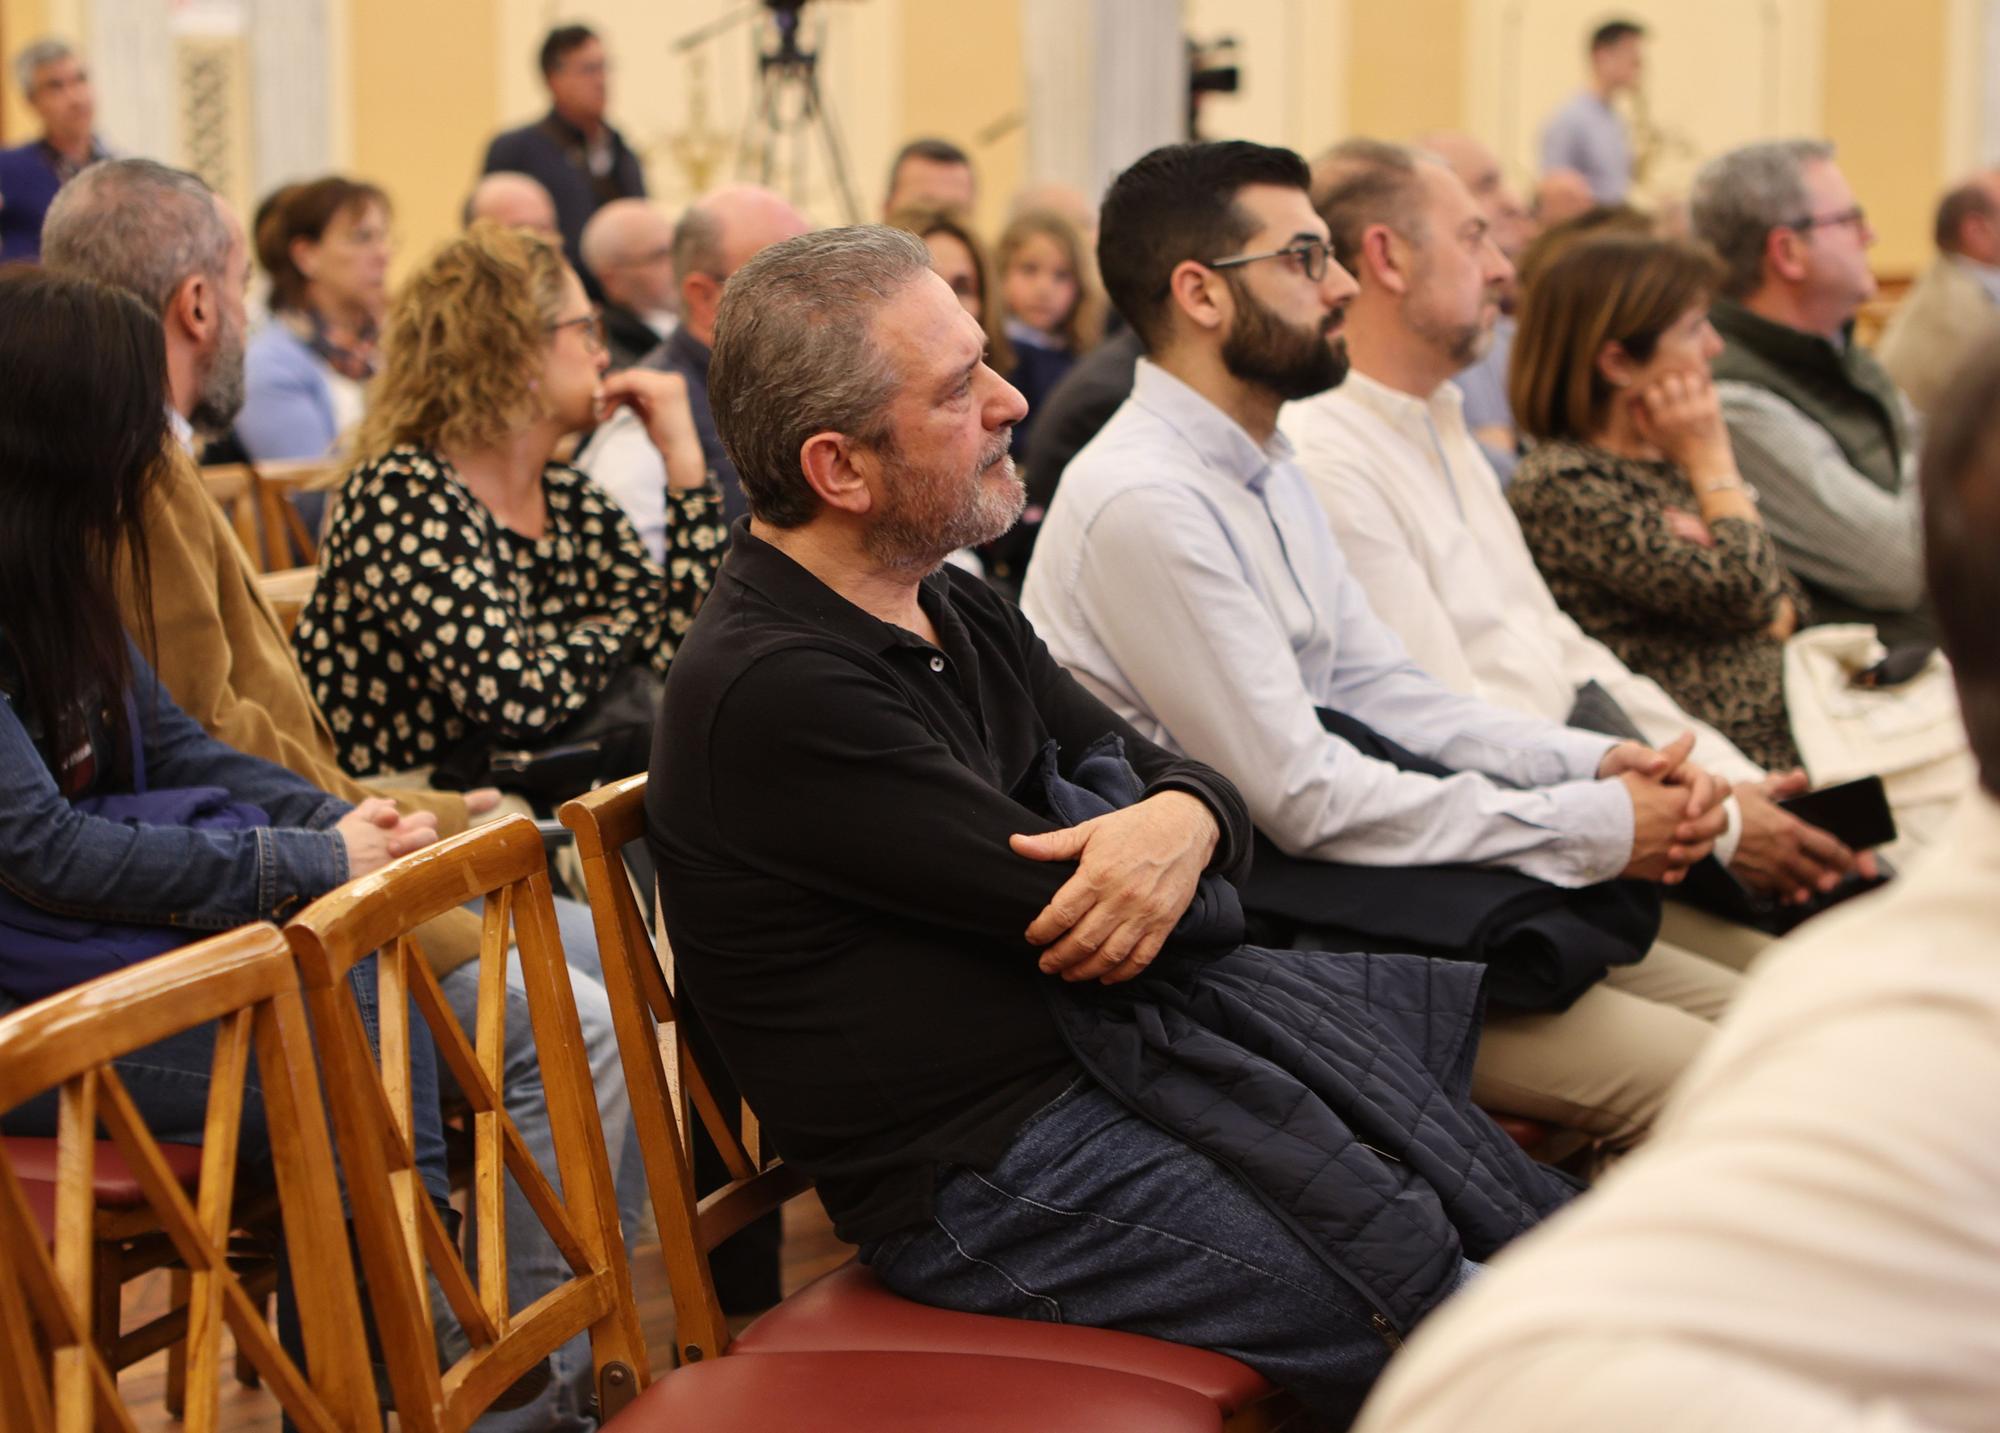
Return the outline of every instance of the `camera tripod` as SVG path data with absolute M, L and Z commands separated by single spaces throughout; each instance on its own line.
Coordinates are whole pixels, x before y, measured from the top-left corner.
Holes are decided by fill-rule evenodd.
M 846 223 L 859 222 L 861 215 L 849 173 L 845 148 L 833 113 L 826 101 L 818 78 L 819 49 L 807 49 L 800 44 L 800 17 L 807 0 L 765 0 L 684 36 L 674 47 L 677 52 L 686 53 L 747 19 L 766 13 L 777 35 L 775 49 L 758 51 L 755 88 L 737 148 L 737 173 L 771 188 L 780 166 L 780 152 L 787 137 L 791 143 L 789 175 L 793 201 L 805 206 L 811 133 L 816 130 Z

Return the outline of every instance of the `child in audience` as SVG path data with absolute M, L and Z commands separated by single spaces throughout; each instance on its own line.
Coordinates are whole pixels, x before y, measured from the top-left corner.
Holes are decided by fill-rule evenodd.
M 1082 353 L 1094 345 L 1101 332 L 1101 315 L 1084 277 L 1090 272 L 1081 237 L 1071 221 L 1050 210 L 1032 210 L 1019 215 L 1004 231 L 997 249 L 998 309 L 985 320 L 989 333 L 1005 339 L 1013 352 L 998 369 L 1029 403 L 1028 415 L 1014 427 L 1013 452 L 1018 456 L 1026 451 L 1027 437 L 1040 405 Z

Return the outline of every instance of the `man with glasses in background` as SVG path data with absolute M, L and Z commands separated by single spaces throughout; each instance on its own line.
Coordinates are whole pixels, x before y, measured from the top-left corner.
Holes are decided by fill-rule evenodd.
M 1852 341 L 1852 319 L 1877 288 L 1866 257 L 1875 235 L 1826 141 L 1794 140 L 1751 144 L 1720 156 L 1699 171 L 1691 199 L 1693 229 L 1718 251 L 1728 269 L 1723 292 L 1710 317 L 1727 345 L 1712 367 L 1740 472 L 1756 493 L 1766 526 L 1813 599 L 1813 622 L 1872 622 L 1889 645 L 1935 640 L 1925 600 L 1912 409 L 1872 354 Z
M 550 29 L 539 52 L 539 68 L 551 100 L 551 109 L 540 121 L 497 135 L 489 144 L 482 167 L 483 174 L 506 172 L 525 174 L 539 182 L 553 199 L 566 255 L 595 299 L 603 297 L 582 250 L 583 227 L 599 208 L 619 198 L 645 198 L 647 188 L 639 158 L 607 119 L 610 65 L 602 40 L 587 25 L 571 24 Z
M 1280 406 L 1333 388 L 1348 372 L 1342 320 L 1358 285 L 1329 255 L 1329 230 L 1309 200 L 1307 166 L 1289 150 L 1234 142 L 1163 147 L 1114 181 L 1102 209 L 1098 260 L 1108 291 L 1145 346 L 1131 397 L 1065 470 L 1029 571 L 1022 607 L 1056 658 L 1145 738 L 1217 769 L 1240 789 L 1257 829 L 1287 858 L 1347 867 L 1500 867 L 1568 891 L 1625 876 L 1675 881 L 1724 828 L 1722 783 L 1686 762 L 1686 737 L 1664 753 L 1503 709 L 1452 690 L 1419 668 L 1366 600 L 1277 424 Z M 1474 1069 L 1474 1094 L 1486 1107 L 1561 1122 L 1622 1147 L 1639 1139 L 1734 990 L 1736 976 L 1695 956 L 1659 947 L 1612 982 L 1574 991 L 1556 1009 L 1491 1014 Z M 1448 872 L 1426 893 L 1444 904 L 1458 900 Z

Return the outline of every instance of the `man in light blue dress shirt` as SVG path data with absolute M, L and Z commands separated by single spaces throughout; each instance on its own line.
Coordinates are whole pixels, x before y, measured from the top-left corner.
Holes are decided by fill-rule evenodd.
M 1618 92 L 1637 88 L 1643 64 L 1644 28 L 1628 20 L 1609 20 L 1592 33 L 1589 50 L 1590 82 L 1551 116 L 1542 133 L 1541 170 L 1544 176 L 1556 170 L 1570 170 L 1583 175 L 1597 204 L 1608 205 L 1623 202 L 1632 182 L 1632 154 L 1625 124 L 1611 105 Z
M 1687 738 L 1660 752 L 1501 709 L 1452 691 L 1412 664 L 1397 636 L 1371 611 L 1275 421 L 1281 404 L 1329 389 L 1346 373 L 1339 324 L 1356 284 L 1329 256 L 1326 228 L 1309 203 L 1305 165 L 1289 151 L 1236 142 L 1155 150 L 1114 182 L 1103 211 L 1099 259 L 1108 290 L 1145 345 L 1132 396 L 1066 470 L 1028 575 L 1022 606 L 1059 661 L 1148 738 L 1215 766 L 1240 787 L 1257 827 L 1288 855 L 1360 866 L 1502 865 L 1561 887 L 1581 887 L 1625 875 L 1675 882 L 1721 832 L 1723 783 L 1685 762 Z M 1736 976 L 1699 957 L 1661 945 L 1636 966 L 1620 967 L 1561 1014 L 1491 1015 L 1473 1088 L 1490 1107 L 1556 1121 L 1619 1144 L 1635 1141 L 1733 993 Z M 1352 717 L 1453 774 L 1433 778 L 1374 759 L 1321 727 L 1320 707 Z

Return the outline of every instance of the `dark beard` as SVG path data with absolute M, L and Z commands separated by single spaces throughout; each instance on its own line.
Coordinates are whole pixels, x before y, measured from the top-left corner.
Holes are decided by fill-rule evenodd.
M 1220 354 L 1228 373 L 1240 380 L 1259 385 L 1286 402 L 1307 398 L 1339 385 L 1347 374 L 1349 362 L 1345 339 L 1328 337 L 1339 318 L 1332 314 L 1313 330 L 1300 330 L 1285 323 L 1232 276 L 1228 280 L 1237 305 L 1237 315 Z

